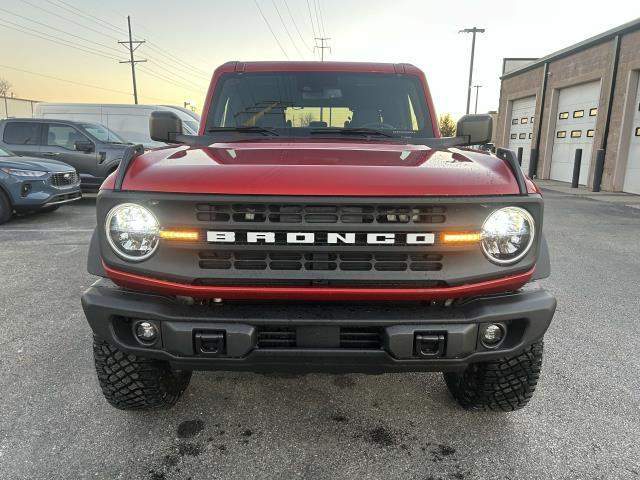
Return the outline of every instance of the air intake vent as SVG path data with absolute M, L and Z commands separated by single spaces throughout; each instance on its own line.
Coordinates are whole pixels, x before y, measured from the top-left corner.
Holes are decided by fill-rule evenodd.
M 296 348 L 296 331 L 295 327 L 263 326 L 261 327 L 257 327 L 257 348 Z
M 351 349 L 382 349 L 382 329 L 378 328 L 364 327 L 343 327 L 340 331 L 340 348 Z
M 196 216 L 199 221 L 210 222 L 218 222 L 292 224 L 374 224 L 437 224 L 446 222 L 445 206 L 419 206 L 405 205 L 401 206 L 373 205 L 316 205 L 294 204 L 221 204 L 197 203 L 196 208 Z

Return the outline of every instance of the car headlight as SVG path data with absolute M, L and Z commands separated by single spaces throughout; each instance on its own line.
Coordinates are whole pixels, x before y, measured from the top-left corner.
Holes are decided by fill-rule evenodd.
M 105 223 L 105 233 L 109 244 L 116 254 L 129 261 L 141 261 L 150 257 L 158 247 L 159 241 L 159 224 L 154 214 L 146 208 L 132 203 L 125 203 L 113 207 L 107 215 Z
M 10 175 L 22 177 L 41 177 L 46 176 L 48 172 L 33 170 L 28 170 L 12 168 L 1 168 L 2 171 Z
M 529 212 L 522 208 L 516 207 L 505 207 L 494 211 L 487 218 L 482 226 L 481 239 L 482 250 L 489 260 L 500 265 L 507 265 L 515 263 L 524 257 L 530 249 L 533 243 L 535 234 L 535 226 L 533 218 Z

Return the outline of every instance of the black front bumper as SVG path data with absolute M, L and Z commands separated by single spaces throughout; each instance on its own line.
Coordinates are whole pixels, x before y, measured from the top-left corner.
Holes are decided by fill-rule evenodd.
M 177 368 L 199 370 L 294 371 L 357 372 L 444 371 L 464 369 L 468 364 L 517 354 L 544 335 L 552 319 L 556 305 L 556 299 L 544 290 L 529 288 L 516 293 L 480 298 L 450 307 L 428 305 L 424 303 L 227 303 L 207 305 L 187 305 L 171 298 L 120 289 L 107 280 L 99 280 L 82 295 L 82 305 L 93 332 L 126 352 L 169 361 Z M 139 344 L 134 335 L 134 326 L 138 320 L 150 321 L 159 328 L 160 336 L 153 346 Z M 503 340 L 496 348 L 488 348 L 479 340 L 479 332 L 487 323 L 499 323 L 507 331 Z

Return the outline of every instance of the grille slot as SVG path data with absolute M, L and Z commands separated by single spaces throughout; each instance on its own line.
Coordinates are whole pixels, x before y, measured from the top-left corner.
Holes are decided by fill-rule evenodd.
M 223 223 L 227 222 L 267 224 L 271 223 L 280 224 L 370 224 L 374 223 L 385 224 L 437 224 L 446 222 L 446 208 L 442 206 L 417 206 L 405 205 L 401 206 L 387 205 L 317 205 L 295 204 L 229 204 L 199 203 L 196 207 L 196 217 L 198 221 Z
M 339 348 L 346 349 L 359 349 L 376 350 L 382 348 L 383 330 L 377 327 L 341 327 L 339 337 Z M 295 326 L 256 326 L 256 344 L 258 348 L 280 349 L 297 348 L 297 331 Z
M 200 251 L 199 256 L 199 264 L 201 269 L 212 270 L 227 270 L 233 268 L 240 270 L 275 270 L 294 271 L 298 270 L 317 271 L 369 271 L 373 270 L 382 272 L 407 271 L 441 271 L 443 255 L 432 253 L 390 253 L 347 252 L 343 253 L 323 252 L 306 253 L 286 252 L 230 251 Z
M 257 338 L 256 342 L 258 348 L 296 348 L 296 331 L 295 327 L 262 326 L 261 326 L 256 328 Z
M 382 349 L 382 329 L 378 328 L 362 327 L 344 327 L 340 329 L 340 348 L 351 349 Z
M 51 185 L 55 187 L 62 187 L 74 185 L 79 182 L 79 175 L 75 171 L 71 172 L 56 173 L 52 174 L 50 180 Z

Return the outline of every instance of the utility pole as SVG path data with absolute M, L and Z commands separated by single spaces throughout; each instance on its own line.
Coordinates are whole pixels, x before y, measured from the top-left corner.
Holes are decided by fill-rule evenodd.
M 314 37 L 316 41 L 320 41 L 320 46 L 314 44 L 314 51 L 319 48 L 321 56 L 321 62 L 325 61 L 324 60 L 324 49 L 328 49 L 330 53 L 332 48 L 324 43 L 332 39 L 329 37 Z M 323 107 L 320 107 L 320 120 L 322 123 L 324 114 Z M 331 123 L 331 107 L 330 109 L 330 121 Z
M 314 46 L 314 51 L 316 50 L 315 49 L 319 49 L 321 54 L 321 61 L 324 61 L 324 50 L 327 49 L 331 52 L 331 47 L 327 45 L 325 47 L 325 42 L 329 40 L 331 40 L 331 38 L 327 37 L 315 37 L 315 41 L 320 41 L 321 45 L 320 46 L 316 45 Z
M 476 33 L 484 33 L 486 29 L 480 29 L 476 27 L 461 30 L 457 33 L 472 33 L 472 44 L 470 64 L 469 78 L 468 87 L 467 100 L 466 113 L 469 114 L 470 108 L 471 94 L 473 73 L 473 69 L 475 49 Z
M 477 114 L 478 108 L 478 104 L 479 88 L 480 88 L 483 86 L 478 84 L 473 86 L 476 90 L 475 106 L 475 110 L 474 113 Z
M 137 85 L 136 83 L 135 66 L 136 63 L 142 63 L 147 61 L 146 59 L 140 60 L 134 60 L 134 52 L 146 41 L 132 40 L 132 34 L 131 27 L 130 16 L 127 16 L 128 30 L 129 37 L 128 41 L 119 41 L 118 43 L 125 46 L 129 50 L 130 60 L 124 61 L 120 61 L 121 64 L 130 62 L 131 66 L 133 87 L 134 103 L 138 105 Z

